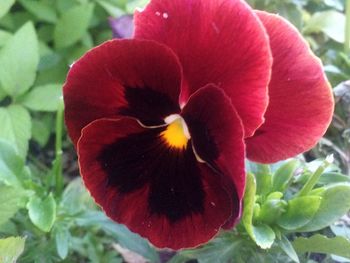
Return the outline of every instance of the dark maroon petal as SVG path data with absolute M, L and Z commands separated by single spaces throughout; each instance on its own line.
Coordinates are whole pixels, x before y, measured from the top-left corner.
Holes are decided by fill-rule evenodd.
M 241 121 L 230 100 L 222 90 L 212 85 L 209 85 L 199 90 L 191 96 L 187 104 L 183 110 L 182 114 L 188 126 L 195 151 L 199 158 L 206 162 L 210 167 L 222 175 L 230 194 L 233 199 L 233 213 L 231 218 L 237 219 L 240 216 L 241 204 L 245 186 L 245 171 L 244 164 L 245 150 L 243 140 L 243 130 Z
M 118 120 L 104 119 L 97 120 L 86 126 L 78 143 L 78 152 L 80 168 L 84 183 L 97 203 L 101 206 L 108 216 L 117 222 L 124 224 L 133 231 L 149 239 L 155 246 L 176 249 L 198 246 L 212 238 L 231 215 L 232 207 L 232 197 L 230 198 L 222 184 L 221 175 L 215 172 L 205 164 L 199 163 L 194 155 L 190 139 L 187 146 L 183 148 L 171 148 L 160 135 L 167 127 L 153 128 L 143 128 L 135 119 L 123 118 Z
M 113 33 L 113 37 L 116 38 L 132 38 L 133 33 L 134 29 L 133 16 L 131 15 L 124 15 L 117 18 L 110 17 L 109 19 L 109 23 Z
M 248 158 L 254 161 L 265 163 L 270 163 L 289 158 L 308 150 L 313 147 L 325 132 L 331 120 L 334 106 L 333 98 L 330 85 L 327 80 L 320 60 L 313 54 L 308 45 L 296 28 L 280 16 L 271 14 L 264 12 L 258 12 L 259 17 L 265 26 L 269 35 L 273 57 L 272 77 L 269 86 L 269 94 L 270 100 L 268 108 L 265 115 L 266 122 L 258 129 L 253 137 L 246 140 Z
M 260 21 L 252 10 L 244 1 L 234 0 L 152 0 L 145 10 L 135 14 L 135 38 L 152 39 L 171 47 L 180 59 L 184 72 L 184 79 L 181 99 L 181 103 L 185 103 L 190 95 L 200 88 L 212 83 L 223 89 L 231 99 L 243 123 L 246 136 L 251 136 L 254 132 L 263 122 L 263 115 L 268 104 L 267 89 L 272 63 L 267 34 Z
M 164 123 L 163 119 L 168 115 L 179 111 L 178 100 L 181 82 L 181 68 L 175 55 L 169 48 L 151 41 L 139 40 L 111 40 L 91 50 L 75 63 L 70 70 L 63 90 L 65 105 L 65 119 L 70 137 L 76 146 L 82 128 L 94 120 L 105 117 L 115 117 L 128 116 L 137 118 L 146 125 L 158 125 Z

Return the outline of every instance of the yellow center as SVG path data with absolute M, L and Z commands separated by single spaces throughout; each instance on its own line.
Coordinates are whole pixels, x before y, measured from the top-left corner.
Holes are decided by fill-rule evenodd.
M 186 125 L 181 117 L 180 117 L 178 118 L 177 118 L 168 125 L 165 131 L 162 132 L 161 135 L 165 140 L 168 145 L 172 147 L 179 148 L 181 149 L 186 148 L 188 140 L 189 140 L 189 136 Z

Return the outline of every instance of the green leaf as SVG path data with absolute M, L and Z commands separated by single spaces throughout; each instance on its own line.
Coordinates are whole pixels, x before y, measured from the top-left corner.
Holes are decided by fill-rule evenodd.
M 48 85 L 40 86 L 34 88 L 21 99 L 21 103 L 25 106 L 32 110 L 37 111 L 42 111 L 53 112 L 57 110 L 60 97 L 62 96 L 62 85 L 60 84 L 50 84 Z
M 19 237 L 9 237 L 4 239 L 0 239 L 0 262 L 3 263 L 13 263 L 17 261 L 17 260 L 24 250 L 25 242 L 25 238 Z
M 256 192 L 258 195 L 262 195 L 264 196 L 268 194 L 271 190 L 272 180 L 271 171 L 269 165 L 255 163 L 253 162 L 247 161 L 247 167 L 248 171 L 249 171 L 255 175 L 256 181 Z
M 15 186 L 20 186 L 21 182 L 18 180 L 17 176 L 22 173 L 24 165 L 24 163 L 23 159 L 19 156 L 14 148 L 11 144 L 4 140 L 0 139 L 0 182 L 2 182 L 8 185 Z
M 1 47 L 11 38 L 12 34 L 6 31 L 2 30 L 0 30 L 0 47 Z
M 1 210 L 0 217 L 0 225 L 4 223 L 10 219 L 18 210 L 19 208 L 23 207 L 24 203 L 24 198 L 27 194 L 26 191 L 18 187 L 9 186 L 2 184 L 0 184 L 0 212 Z
M 105 216 L 102 212 L 98 211 L 91 211 L 87 212 L 76 219 L 76 223 L 81 226 L 90 227 L 100 227 L 103 231 L 117 239 L 119 244 L 124 247 L 141 255 L 152 262 L 159 262 L 159 257 L 157 253 L 154 248 L 149 245 L 149 242 L 129 230 L 123 225 L 113 222 Z
M 303 31 L 308 34 L 311 33 L 317 33 L 322 32 L 337 42 L 344 43 L 345 39 L 345 26 L 346 20 L 344 14 L 333 10 L 328 11 L 320 12 L 315 13 L 307 23 Z
M 101 0 L 97 0 L 97 2 L 101 7 L 105 9 L 105 10 L 110 16 L 114 17 L 118 17 L 124 14 L 125 12 L 121 9 L 115 5 L 108 2 L 109 1 Z
M 295 198 L 287 202 L 289 203 L 286 211 L 277 221 L 278 225 L 288 230 L 294 230 L 304 226 L 312 220 L 319 208 L 321 203 L 321 196 L 304 196 L 302 197 Z
M 14 146 L 21 157 L 25 157 L 27 152 L 28 146 L 28 142 L 31 136 L 31 119 L 29 114 L 27 110 L 21 106 L 17 105 L 12 105 L 6 108 L 0 108 L 0 121 L 1 125 L 0 134 L 0 139 L 6 140 Z
M 341 183 L 346 182 L 350 183 L 350 177 L 339 173 L 331 172 L 326 172 L 328 173 L 323 173 L 320 178 L 318 182 L 319 184 L 326 185 L 333 183 Z
M 299 164 L 299 160 L 294 159 L 286 163 L 279 167 L 272 177 L 272 191 L 276 191 L 285 192 L 293 177 L 294 173 L 297 168 Z
M 258 246 L 262 248 L 263 249 L 269 249 L 272 245 L 276 237 L 276 236 L 272 228 L 267 225 L 263 224 L 258 224 L 260 225 L 253 226 L 253 230 L 254 240 Z
M 253 217 L 255 201 L 256 187 L 256 181 L 254 175 L 251 173 L 247 173 L 246 183 L 246 187 L 244 197 L 244 202 L 243 200 L 244 206 L 242 220 L 243 224 L 246 229 L 247 233 L 249 234 L 252 239 L 254 239 L 253 228 Z
M 275 238 L 275 234 L 273 230 L 268 226 L 264 224 L 260 224 L 256 226 L 253 223 L 253 217 L 255 201 L 256 187 L 256 183 L 254 175 L 250 173 L 247 174 L 246 190 L 244 196 L 244 208 L 242 217 L 242 221 L 245 228 L 250 237 L 255 241 L 257 245 L 264 249 L 270 248 L 273 243 Z
M 69 249 L 70 232 L 69 231 L 67 227 L 67 226 L 60 225 L 59 227 L 55 228 L 55 236 L 56 248 L 57 252 L 61 259 L 65 259 L 67 257 Z
M 299 258 L 294 248 L 286 236 L 282 235 L 281 239 L 277 239 L 277 243 L 280 248 L 295 262 L 299 263 Z
M 32 121 L 32 138 L 42 147 L 44 147 L 47 143 L 50 137 L 50 133 L 51 133 L 50 129 L 46 123 L 40 120 L 34 119 Z
M 335 184 L 325 188 L 326 189 L 319 194 L 322 198 L 320 206 L 318 210 L 311 221 L 306 225 L 298 230 L 298 232 L 304 232 L 315 231 L 319 230 L 328 226 L 334 222 L 350 210 L 350 202 L 347 201 L 350 200 L 350 184 L 342 183 L 344 184 Z
M 350 241 L 343 237 L 338 237 L 330 238 L 318 234 L 308 238 L 300 237 L 294 240 L 293 245 L 295 249 L 298 253 L 312 252 L 317 253 L 333 254 L 350 259 Z
M 180 252 L 181 258 L 188 259 L 181 262 L 186 262 L 190 259 L 197 259 L 201 263 L 224 262 L 231 262 L 235 255 L 236 255 L 242 241 L 233 239 L 232 234 L 228 233 L 229 234 L 219 236 L 212 241 L 206 245 L 200 248 L 191 250 L 187 250 Z M 170 261 L 175 263 L 175 260 Z
M 90 195 L 86 189 L 83 185 L 81 178 L 78 177 L 70 182 L 65 189 L 62 195 L 62 199 L 60 203 L 60 208 L 70 215 L 75 215 L 85 210 L 90 209 L 94 207 L 94 203 L 93 200 Z
M 15 0 L 1 0 L 0 3 L 0 18 L 6 14 L 10 9 L 15 2 Z
M 85 4 L 87 5 L 82 5 L 74 7 L 70 9 L 62 15 L 58 21 L 54 33 L 54 40 L 56 48 L 61 48 L 71 46 L 77 42 L 85 35 L 89 25 L 90 19 L 91 19 L 94 6 L 93 4 Z
M 51 23 L 55 23 L 57 20 L 57 15 L 53 6 L 47 3 L 33 0 L 20 0 L 20 2 L 24 7 L 27 10 L 34 15 L 40 20 Z
M 40 199 L 39 197 L 35 196 L 33 196 L 27 205 L 29 216 L 34 225 L 38 227 L 40 229 L 45 232 L 49 232 L 53 225 L 56 219 L 56 202 L 52 194 L 49 195 L 49 196 L 44 199 Z
M 22 94 L 30 88 L 34 82 L 36 76 L 36 72 L 39 61 L 39 53 L 38 42 L 34 27 L 31 22 L 28 22 L 18 30 L 6 43 L 1 50 L 0 55 L 0 82 L 2 87 L 7 94 L 13 97 L 16 97 Z

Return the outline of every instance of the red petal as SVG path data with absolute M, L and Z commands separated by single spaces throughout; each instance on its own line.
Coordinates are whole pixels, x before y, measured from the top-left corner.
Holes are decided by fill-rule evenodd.
M 267 85 L 269 80 L 271 65 L 271 58 L 267 35 L 261 23 L 249 6 L 241 0 L 152 0 L 145 10 L 135 15 L 135 38 L 152 39 L 165 44 L 173 49 L 178 56 L 183 67 L 185 79 L 181 96 L 181 102 L 185 103 L 191 93 L 208 84 L 212 83 L 225 90 L 226 94 L 232 99 L 233 103 L 243 122 L 246 136 L 251 136 L 257 127 L 263 123 L 263 115 L 267 106 Z
M 162 123 L 165 117 L 179 110 L 178 101 L 181 79 L 181 70 L 178 60 L 172 51 L 168 48 L 152 41 L 138 40 L 112 40 L 93 49 L 87 53 L 72 66 L 68 75 L 64 88 L 65 112 L 65 119 L 69 134 L 75 145 L 81 133 L 81 129 L 89 123 L 99 118 L 106 117 L 118 117 L 125 115 L 137 118 L 148 123 Z
M 162 155 L 171 150 L 161 151 L 159 142 L 145 142 L 141 137 L 163 128 L 149 129 L 140 126 L 135 119 L 123 118 L 119 120 L 103 119 L 97 120 L 86 126 L 78 143 L 78 150 L 80 169 L 85 185 L 95 200 L 103 209 L 107 215 L 117 222 L 124 224 L 132 230 L 147 238 L 157 247 L 168 247 L 174 249 L 178 249 L 197 246 L 211 239 L 230 216 L 232 209 L 231 199 L 223 188 L 222 183 L 217 173 L 213 172 L 207 165 L 197 162 L 191 147 L 186 148 L 194 161 L 191 167 L 197 169 L 200 180 L 200 189 L 191 189 L 197 184 L 193 180 L 193 174 L 189 174 L 166 178 L 170 174 L 185 168 L 180 165 L 172 167 L 173 162 L 181 157 L 181 153 L 176 154 L 174 159 L 165 162 Z M 183 199 L 187 202 L 177 202 L 177 198 L 166 204 L 167 197 L 175 192 Z M 193 213 L 179 215 L 173 213 L 172 207 L 176 207 L 178 213 L 184 212 L 178 205 L 185 206 L 185 209 L 192 209 Z M 197 192 L 203 192 L 205 197 L 201 199 L 202 205 L 199 209 L 191 205 L 196 205 Z M 161 206 L 159 214 L 152 212 L 152 201 Z M 107 149 L 116 149 L 115 145 L 123 145 L 124 150 L 118 152 L 114 151 L 109 152 L 105 155 Z M 137 143 L 125 144 L 130 138 L 136 139 Z M 157 153 L 157 158 L 152 157 L 152 151 Z M 175 182 L 174 188 L 169 188 L 169 184 Z M 160 195 L 152 191 L 156 189 L 160 191 Z M 130 153 L 134 156 L 130 159 Z M 169 189 L 168 193 L 163 189 Z M 151 199 L 157 196 L 157 200 Z
M 269 86 L 269 92 L 270 102 L 265 116 L 266 122 L 258 129 L 253 137 L 246 140 L 248 158 L 254 161 L 265 163 L 271 163 L 291 157 L 303 152 L 313 147 L 325 132 L 331 120 L 334 104 L 330 86 L 323 71 L 321 62 L 312 52 L 306 42 L 294 27 L 282 17 L 264 12 L 257 12 L 261 20 L 265 26 L 269 35 L 273 58 L 272 77 Z
M 233 212 L 231 220 L 237 220 L 240 215 L 241 203 L 245 187 L 245 171 L 244 166 L 245 150 L 243 140 L 243 130 L 241 120 L 232 105 L 230 98 L 226 96 L 222 90 L 212 85 L 209 85 L 199 90 L 191 96 L 187 104 L 183 110 L 182 114 L 189 128 L 195 151 L 199 157 L 215 170 L 229 179 L 226 185 L 230 184 L 229 182 L 234 183 L 234 187 L 228 189 L 232 197 L 240 199 L 234 203 Z

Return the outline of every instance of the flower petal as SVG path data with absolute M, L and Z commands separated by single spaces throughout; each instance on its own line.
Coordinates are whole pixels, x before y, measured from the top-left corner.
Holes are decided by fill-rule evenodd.
M 190 98 L 182 113 L 190 132 L 196 154 L 212 168 L 227 178 L 226 187 L 233 183 L 233 187 L 229 187 L 228 191 L 235 201 L 233 204 L 233 213 L 230 220 L 233 223 L 240 217 L 241 203 L 245 187 L 245 173 L 244 164 L 245 150 L 243 140 L 243 130 L 241 120 L 232 105 L 230 98 L 226 96 L 222 90 L 212 85 L 209 85 L 195 92 Z
M 263 123 L 263 115 L 267 106 L 267 89 L 272 61 L 267 36 L 263 26 L 255 14 L 244 1 L 232 0 L 152 0 L 144 11 L 135 14 L 135 37 L 139 38 L 156 40 L 172 48 L 179 58 L 184 69 L 184 82 L 180 101 L 183 105 L 192 93 L 208 84 L 212 83 L 225 90 L 226 94 L 231 98 L 234 105 L 243 122 L 246 136 L 251 136 L 257 127 Z
M 181 82 L 181 69 L 178 60 L 172 51 L 168 48 L 152 41 L 140 40 L 111 40 L 91 50 L 75 63 L 70 70 L 63 90 L 65 105 L 65 119 L 69 134 L 75 145 L 80 135 L 81 129 L 89 123 L 97 119 L 105 117 L 112 117 L 129 116 L 137 118 L 146 125 L 158 125 L 163 123 L 163 119 L 168 115 L 179 111 L 178 100 Z
M 323 71 L 321 62 L 312 52 L 304 39 L 292 25 L 280 16 L 271 14 L 264 12 L 256 12 L 265 26 L 269 35 L 273 59 L 272 75 L 269 87 L 269 94 L 270 100 L 268 108 L 265 114 L 265 123 L 258 129 L 253 137 L 246 140 L 248 158 L 254 161 L 265 163 L 271 163 L 291 157 L 303 152 L 313 147 L 325 132 L 331 120 L 334 104 L 330 86 Z
M 81 175 L 86 186 L 95 200 L 113 220 L 124 224 L 132 230 L 147 238 L 157 247 L 168 247 L 174 249 L 197 246 L 211 239 L 230 216 L 232 208 L 232 202 L 222 185 L 220 175 L 216 173 L 205 164 L 199 163 L 196 159 L 189 141 L 189 145 L 185 149 L 170 148 L 160 135 L 167 128 L 163 127 L 150 129 L 140 126 L 136 120 L 128 118 L 123 118 L 118 120 L 106 119 L 99 119 L 86 126 L 78 143 L 78 152 Z

